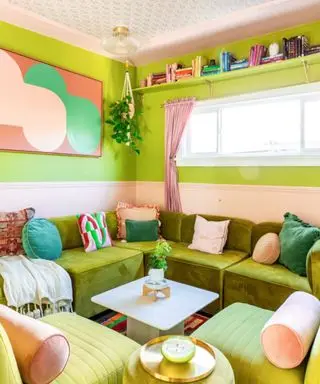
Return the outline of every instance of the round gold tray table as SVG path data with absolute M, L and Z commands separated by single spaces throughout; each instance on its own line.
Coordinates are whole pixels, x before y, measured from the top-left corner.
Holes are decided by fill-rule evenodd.
M 165 384 L 165 381 L 155 377 L 149 373 L 147 371 L 142 365 L 140 360 L 141 348 L 131 355 L 129 360 L 126 366 L 124 371 L 123 384 Z M 199 384 L 233 384 L 235 383 L 233 370 L 229 362 L 225 356 L 216 348 L 212 347 L 215 357 L 215 366 L 211 374 L 207 377 L 203 379 L 192 381 L 193 382 Z M 185 382 L 180 380 L 178 381 L 170 381 L 175 383 L 181 383 Z M 186 383 L 191 381 L 188 380 L 187 379 Z M 163 363 L 166 364 L 165 360 Z M 167 382 L 170 380 L 166 380 Z M 179 367 L 176 368 L 180 369 Z

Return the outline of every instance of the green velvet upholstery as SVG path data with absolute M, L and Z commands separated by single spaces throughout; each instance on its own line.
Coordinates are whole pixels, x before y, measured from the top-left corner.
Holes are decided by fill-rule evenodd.
M 144 271 L 143 264 L 143 255 L 141 252 L 129 249 L 125 249 L 116 247 L 108 247 L 93 252 L 87 253 L 81 248 L 76 248 L 63 251 L 61 257 L 56 262 L 64 268 L 71 276 L 73 286 L 74 302 L 74 309 L 77 314 L 87 317 L 90 317 L 105 310 L 105 308 L 91 302 L 91 297 L 100 293 L 139 278 L 143 276 Z
M 123 242 L 119 240 L 117 240 L 112 243 L 117 247 L 129 249 L 137 250 L 146 254 L 150 253 L 155 250 L 155 249 L 157 242 L 157 241 L 136 242 Z
M 249 258 L 236 265 L 231 266 L 225 271 L 224 280 L 224 306 L 239 302 L 255 305 L 262 308 L 276 310 L 287 298 L 294 291 L 299 290 L 311 293 L 311 288 L 307 278 L 298 275 L 290 271 L 285 267 L 279 264 L 267 265 L 258 263 Z
M 0 384 L 22 384 L 22 382 L 18 368 L 12 348 L 8 337 L 4 329 L 0 323 Z
M 106 220 L 108 229 L 112 239 L 117 239 L 117 234 L 118 228 L 116 212 L 114 211 L 108 211 L 110 212 L 106 212 Z
M 209 313 L 215 313 L 222 308 L 223 300 L 223 274 L 225 269 L 229 266 L 242 260 L 248 256 L 247 253 L 239 251 L 225 250 L 223 254 L 219 255 L 214 255 L 194 250 L 188 249 L 188 244 L 180 243 L 172 243 L 172 252 L 168 259 L 168 269 L 166 272 L 166 278 L 176 281 L 212 291 L 220 294 L 220 299 L 211 304 L 204 310 Z
M 126 337 L 94 322 L 73 314 L 64 313 L 47 316 L 41 320 L 61 330 L 66 336 L 69 341 L 71 352 L 69 360 L 64 371 L 52 384 L 122 384 L 123 370 L 126 362 L 131 354 L 140 347 L 138 344 Z
M 181 231 L 182 221 L 186 216 L 185 214 L 181 213 L 169 212 L 165 211 L 161 211 L 160 214 L 160 218 L 161 226 L 160 228 L 162 237 L 167 240 L 175 241 L 176 242 L 180 242 L 181 240 Z
M 255 224 L 250 221 L 242 219 L 225 217 L 221 216 L 205 215 L 201 214 L 201 216 L 207 220 L 212 221 L 216 221 L 231 220 L 228 229 L 228 235 L 227 242 L 225 248 L 231 250 L 235 250 L 242 251 L 247 253 L 251 253 L 251 239 L 252 229 Z M 190 244 L 193 238 L 196 215 L 188 215 L 182 219 L 181 237 L 182 242 Z
M 294 369 L 280 369 L 271 364 L 265 357 L 260 344 L 260 333 L 267 320 L 272 316 L 273 312 L 255 307 L 250 305 L 237 303 L 225 309 L 208 321 L 192 334 L 192 336 L 199 338 L 215 346 L 223 352 L 230 362 L 234 371 L 236 384 L 303 384 L 306 366 L 305 363 Z M 319 364 L 318 369 L 314 368 L 314 372 L 318 374 L 308 383 L 319 383 L 318 379 L 319 375 Z
M 308 361 L 307 367 L 304 384 L 319 384 L 320 382 L 320 328 L 318 331 L 312 347 Z
M 76 216 L 67 216 L 63 217 L 50 218 L 50 221 L 55 224 L 59 231 L 62 243 L 62 249 L 70 249 L 80 247 L 83 245 L 79 230 Z
M 282 228 L 282 223 L 272 222 L 261 222 L 263 223 L 256 224 L 253 226 L 252 231 L 252 253 L 258 240 L 264 235 L 268 233 L 274 233 L 279 234 Z
M 307 274 L 310 286 L 311 286 L 313 294 L 318 298 L 320 299 L 320 240 L 318 240 L 313 246 L 310 250 L 307 257 Z

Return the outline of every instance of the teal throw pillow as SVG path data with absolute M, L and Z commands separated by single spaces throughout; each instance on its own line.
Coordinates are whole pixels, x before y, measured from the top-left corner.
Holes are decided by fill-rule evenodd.
M 279 235 L 281 252 L 280 254 L 279 263 L 285 266 L 290 270 L 295 273 L 302 276 L 306 276 L 306 264 L 307 254 L 313 245 L 320 237 L 320 229 L 304 222 L 295 215 L 287 212 L 284 216 L 284 221 L 282 229 Z
M 159 224 L 158 220 L 143 221 L 139 221 L 131 220 L 127 219 L 125 222 L 126 226 L 126 238 L 127 242 L 151 241 L 158 241 L 159 233 Z
M 59 232 L 56 226 L 51 222 L 45 219 L 41 218 L 35 218 L 27 222 L 24 227 L 22 232 L 22 236 L 23 246 L 26 253 L 29 258 L 39 258 L 49 260 L 53 260 L 57 259 L 61 256 L 62 250 L 62 244 Z

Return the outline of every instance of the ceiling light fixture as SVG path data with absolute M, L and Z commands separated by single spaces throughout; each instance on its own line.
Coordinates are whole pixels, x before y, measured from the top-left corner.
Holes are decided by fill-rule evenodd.
M 108 38 L 104 38 L 102 41 L 102 45 L 105 51 L 113 55 L 121 57 L 127 57 L 136 52 L 140 48 L 141 44 L 138 38 L 132 36 L 130 32 L 128 27 L 124 26 L 116 26 L 112 32 L 112 36 Z

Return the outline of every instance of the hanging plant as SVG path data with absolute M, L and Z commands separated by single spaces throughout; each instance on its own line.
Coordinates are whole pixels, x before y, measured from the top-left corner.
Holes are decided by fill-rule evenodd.
M 113 132 L 112 137 L 117 143 L 129 146 L 132 150 L 138 154 L 140 154 L 140 150 L 138 148 L 137 143 L 142 140 L 138 126 L 137 115 L 135 115 L 135 110 L 134 101 L 129 72 L 129 62 L 126 60 L 126 69 L 122 94 L 121 99 L 115 102 L 110 105 L 110 116 L 105 122 L 113 127 Z
M 142 140 L 139 130 L 138 126 L 137 117 L 134 113 L 134 106 L 132 103 L 132 97 L 128 95 L 110 105 L 110 116 L 105 122 L 113 127 L 113 132 L 112 137 L 117 143 L 122 144 L 129 146 L 132 150 L 138 154 L 140 154 L 140 150 L 138 148 L 138 142 Z

